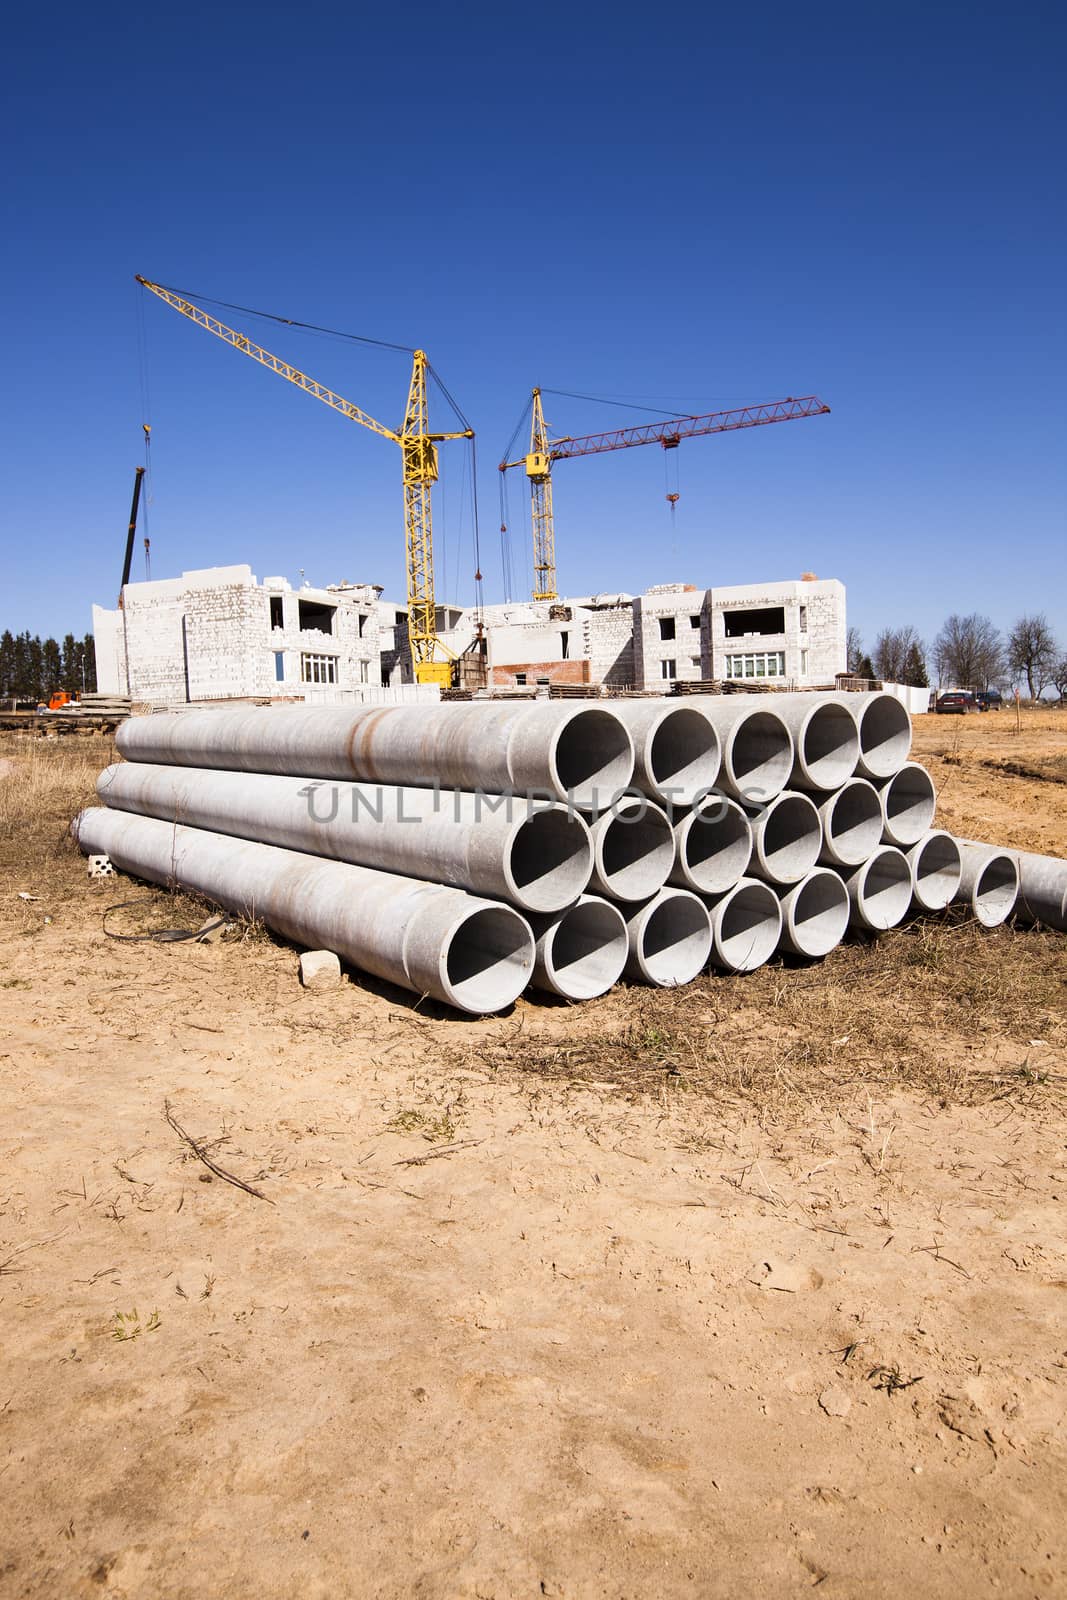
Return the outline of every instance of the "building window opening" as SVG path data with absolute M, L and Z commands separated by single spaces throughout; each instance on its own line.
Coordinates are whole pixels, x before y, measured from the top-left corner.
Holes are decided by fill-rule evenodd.
M 279 651 L 273 653 L 274 665 L 274 676 L 276 682 L 284 682 L 284 653 Z
M 359 663 L 359 677 L 361 684 L 369 684 L 369 662 L 362 659 Z
M 363 639 L 368 618 L 366 613 L 361 612 L 357 614 L 358 637 Z
M 569 657 L 569 632 L 563 631 L 560 636 L 561 638 L 561 659 L 566 661 Z
M 318 631 L 332 636 L 334 630 L 335 606 L 299 599 L 298 604 L 298 624 L 301 631 Z
M 785 677 L 785 652 L 759 652 L 750 654 L 728 655 L 726 659 L 726 677 L 731 678 L 752 678 Z
M 699 630 L 701 625 L 701 618 L 699 614 L 690 615 L 690 624 L 691 628 Z
M 661 679 L 671 681 L 675 680 L 677 676 L 676 663 L 675 659 L 661 659 Z
M 519 672 L 515 674 L 515 682 L 516 686 L 527 686 L 527 674 L 524 672 Z
M 284 627 L 283 602 L 281 595 L 269 597 L 270 627 L 280 629 Z
M 808 614 L 806 605 L 799 606 L 799 631 L 806 632 L 808 627 Z
M 333 656 L 301 653 L 301 681 L 305 684 L 337 684 L 337 658 Z
M 675 639 L 676 635 L 676 619 L 673 617 L 661 617 L 659 620 L 659 636 L 662 641 L 670 641 Z
M 739 638 L 755 635 L 782 635 L 785 631 L 785 607 L 766 607 L 762 608 L 728 610 L 724 612 L 725 638 Z

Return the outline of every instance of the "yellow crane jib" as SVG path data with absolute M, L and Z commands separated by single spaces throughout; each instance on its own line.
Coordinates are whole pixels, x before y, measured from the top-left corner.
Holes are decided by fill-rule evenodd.
M 433 566 L 431 487 L 438 477 L 438 442 L 474 438 L 473 429 L 440 433 L 429 432 L 427 380 L 429 364 L 425 351 L 415 350 L 403 425 L 399 431 L 387 427 L 361 408 L 224 323 L 183 296 L 138 274 L 137 281 L 194 323 L 358 424 L 400 446 L 402 454 L 409 638 L 416 681 L 447 686 L 451 680 L 450 652 L 437 635 Z

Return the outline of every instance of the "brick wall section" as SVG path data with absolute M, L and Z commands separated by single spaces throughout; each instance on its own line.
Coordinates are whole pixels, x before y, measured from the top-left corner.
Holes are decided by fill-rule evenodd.
M 586 685 L 591 682 L 589 661 L 570 659 L 566 660 L 525 662 L 493 667 L 490 672 L 490 684 L 495 687 L 519 687 L 516 676 L 525 674 L 526 686 L 535 686 L 538 678 L 548 678 L 552 684 Z

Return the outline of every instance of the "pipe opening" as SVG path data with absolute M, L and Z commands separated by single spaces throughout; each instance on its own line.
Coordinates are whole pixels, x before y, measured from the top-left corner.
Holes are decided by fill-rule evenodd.
M 782 922 L 779 901 L 771 888 L 757 882 L 744 882 L 736 887 L 715 910 L 713 917 L 714 939 L 714 960 L 729 970 L 740 973 L 754 970 L 766 962 L 774 952 L 780 937 Z
M 805 721 L 800 737 L 798 753 L 801 759 L 801 769 L 806 780 L 819 789 L 832 790 L 838 788 L 853 775 L 860 752 L 860 737 L 856 720 L 846 706 L 836 703 L 827 703 L 814 708 Z
M 690 804 L 695 796 L 711 788 L 718 777 L 720 765 L 720 749 L 716 731 L 706 717 L 690 708 L 667 711 L 651 737 L 648 761 L 649 775 L 657 786 L 668 794 L 674 804 Z
M 876 853 L 860 870 L 858 888 L 858 908 L 865 925 L 876 931 L 885 931 L 897 925 L 904 917 L 910 904 L 912 892 L 912 879 L 910 865 L 899 851 L 890 846 Z
M 627 902 L 649 898 L 664 885 L 673 866 L 675 853 L 674 836 L 666 816 L 655 807 L 637 800 L 621 801 L 604 821 L 597 846 L 598 870 L 604 889 L 614 897 Z
M 563 791 L 574 795 L 574 803 L 583 809 L 596 809 L 611 797 L 630 786 L 633 774 L 633 746 L 628 731 L 619 719 L 602 710 L 590 708 L 580 711 L 563 725 L 556 740 L 553 759 L 556 778 Z
M 972 905 L 976 918 L 983 926 L 992 927 L 1000 925 L 1012 911 L 1018 894 L 1018 870 L 1012 858 L 1006 855 L 994 855 L 986 862 L 979 871 L 972 896 Z
M 870 783 L 862 779 L 854 779 L 844 785 L 832 799 L 824 811 L 825 842 L 831 855 L 843 865 L 860 865 L 877 849 L 881 841 L 884 822 L 880 796 Z
M 912 731 L 910 716 L 903 704 L 891 695 L 878 695 L 864 704 L 859 714 L 860 764 L 873 777 L 890 777 L 902 767 L 907 760 L 911 749 Z
M 894 844 L 910 847 L 918 842 L 932 825 L 936 806 L 936 794 L 933 782 L 924 768 L 915 763 L 908 763 L 891 778 L 882 792 L 885 831 Z
M 938 833 L 916 847 L 912 856 L 914 898 L 921 908 L 931 911 L 943 910 L 951 903 L 959 889 L 961 874 L 961 857 L 959 849 L 954 840 L 946 834 Z
M 627 958 L 628 942 L 626 924 L 620 912 L 608 903 L 591 899 L 572 908 L 564 914 L 545 942 L 545 965 L 556 990 L 567 998 L 578 1000 L 590 999 L 605 993 L 620 978 Z
M 799 953 L 812 958 L 822 958 L 840 943 L 847 929 L 850 904 L 847 889 L 838 875 L 828 870 L 814 871 L 806 882 L 798 886 L 792 898 L 788 915 L 789 929 L 793 945 Z
M 571 904 L 586 888 L 592 868 L 592 846 L 587 827 L 580 818 L 561 809 L 537 812 L 521 822 L 510 843 L 506 865 L 517 898 L 525 909 L 538 912 L 556 912 Z
M 735 885 L 748 869 L 752 846 L 752 830 L 748 819 L 739 806 L 720 797 L 711 797 L 706 810 L 699 809 L 681 822 L 677 830 L 679 867 L 688 886 L 706 894 L 724 893 Z
M 711 943 L 708 911 L 697 898 L 683 891 L 677 894 L 668 892 L 645 920 L 640 932 L 640 954 L 642 968 L 647 980 L 659 986 L 675 986 L 693 981 L 707 961 Z
M 805 796 L 791 794 L 781 796 L 772 803 L 762 823 L 755 828 L 756 853 L 760 868 L 772 881 L 780 883 L 797 883 L 816 865 L 822 846 L 822 822 L 816 807 Z
M 517 913 L 506 907 L 476 910 L 461 922 L 450 937 L 445 960 L 445 981 L 453 1003 L 462 1009 L 477 1014 L 496 1012 L 513 1003 L 526 985 L 533 967 L 534 947 L 530 928 Z
M 726 769 L 733 784 L 743 798 L 750 801 L 768 801 L 785 788 L 792 770 L 794 751 L 791 733 L 779 717 L 772 712 L 756 711 L 741 716 L 728 737 L 725 755 Z

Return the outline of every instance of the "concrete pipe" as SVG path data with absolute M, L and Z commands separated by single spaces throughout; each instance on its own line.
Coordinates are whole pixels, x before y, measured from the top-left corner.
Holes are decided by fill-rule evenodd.
M 495 1012 L 511 1005 L 529 981 L 534 963 L 534 939 L 529 925 L 515 909 L 447 887 L 229 836 L 106 808 L 83 810 L 72 829 L 85 854 L 106 854 L 120 870 L 152 882 L 193 891 L 237 914 L 259 918 L 281 935 L 306 948 L 332 950 L 354 966 L 419 995 L 427 995 L 475 1016 Z
M 592 841 L 582 816 L 557 803 L 452 791 L 308 780 L 300 778 L 124 762 L 107 768 L 97 781 L 98 796 L 110 807 L 420 878 L 509 900 L 525 911 L 552 913 L 572 904 L 586 888 L 593 865 Z
M 823 827 L 823 842 L 820 858 L 821 864 L 847 869 L 861 864 L 878 848 L 882 840 L 884 821 L 881 798 L 871 781 L 854 777 L 818 805 Z
M 743 703 L 745 709 L 770 710 L 786 724 L 793 738 L 795 750 L 793 769 L 787 784 L 790 789 L 829 791 L 836 789 L 854 775 L 860 752 L 860 739 L 858 722 L 849 705 L 842 699 L 797 694 L 731 695 L 730 704 Z
M 676 854 L 669 881 L 673 884 L 706 895 L 721 894 L 733 887 L 746 872 L 752 853 L 752 828 L 747 815 L 739 804 L 722 796 L 712 796 L 674 823 Z
M 860 749 L 856 770 L 858 774 L 873 779 L 890 777 L 904 765 L 910 753 L 912 738 L 911 719 L 906 707 L 892 695 L 877 692 L 853 697 L 864 702 L 859 708 L 849 706 L 859 723 Z
M 952 901 L 958 892 L 961 876 L 961 854 L 955 839 L 949 833 L 939 830 L 931 830 L 904 852 L 912 870 L 914 904 L 921 910 L 930 912 L 943 911 Z
M 936 793 L 932 779 L 926 769 L 917 763 L 908 761 L 894 775 L 878 784 L 883 813 L 883 836 L 885 841 L 905 850 L 918 843 L 931 829 L 936 809 Z
M 779 890 L 782 918 L 780 948 L 793 954 L 810 959 L 821 959 L 840 943 L 848 927 L 850 908 L 848 892 L 839 874 L 827 868 L 819 867 L 811 871 L 800 883 L 787 890 Z
M 1019 871 L 1019 893 L 1015 911 L 1020 920 L 1067 932 L 1067 861 L 1030 852 L 1009 851 L 1015 861 Z
M 753 841 L 749 874 L 774 884 L 785 885 L 797 883 L 809 873 L 819 859 L 823 841 L 822 819 L 818 810 L 808 795 L 786 791 L 763 807 L 749 810 Z
M 912 897 L 912 874 L 910 865 L 903 853 L 895 847 L 883 845 L 876 849 L 867 861 L 852 870 L 842 871 L 842 877 L 851 902 L 850 925 L 874 932 L 883 932 L 899 924 L 907 913 Z
M 473 792 L 544 792 L 585 809 L 599 809 L 630 784 L 633 773 L 633 742 L 623 724 L 609 709 L 582 705 L 522 701 L 344 708 L 296 706 L 184 711 L 127 719 L 115 739 L 121 755 L 133 761 L 427 787 L 435 784 Z
M 589 887 L 595 892 L 626 903 L 644 900 L 655 894 L 666 882 L 674 864 L 675 854 L 674 836 L 667 815 L 649 800 L 642 798 L 624 798 L 589 825 L 594 858 Z
M 634 787 L 669 806 L 689 806 L 715 786 L 720 770 L 720 748 L 718 734 L 705 713 L 697 707 L 657 700 L 615 701 L 610 709 L 626 726 L 634 743 L 635 755 Z
M 740 708 L 732 705 L 733 696 L 710 697 L 693 697 L 714 726 L 720 741 L 722 756 L 718 787 L 733 798 L 749 804 L 769 801 L 785 788 L 793 768 L 794 754 L 793 739 L 787 726 L 773 710 L 746 704 Z
M 582 1001 L 597 997 L 608 991 L 621 976 L 628 956 L 628 938 L 626 922 L 618 907 L 603 899 L 586 895 L 559 916 L 531 919 L 536 943 L 533 985 L 571 1000 Z
M 1014 908 L 1018 895 L 1020 878 L 1018 865 L 1011 853 L 992 846 L 957 840 L 961 861 L 961 877 L 955 900 L 967 906 L 981 925 L 990 928 L 1003 924 Z
M 782 913 L 778 897 L 767 884 L 752 878 L 744 878 L 710 907 L 712 934 L 712 964 L 732 972 L 741 973 L 753 971 L 767 961 L 777 948 L 782 930 Z
M 687 890 L 666 886 L 644 905 L 626 912 L 629 946 L 625 975 L 630 981 L 641 981 L 661 987 L 674 987 L 692 981 L 707 965 L 712 939 L 709 912 L 703 901 Z

